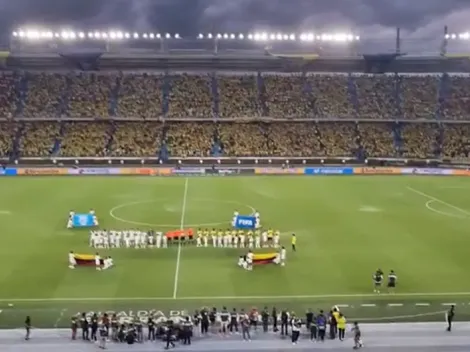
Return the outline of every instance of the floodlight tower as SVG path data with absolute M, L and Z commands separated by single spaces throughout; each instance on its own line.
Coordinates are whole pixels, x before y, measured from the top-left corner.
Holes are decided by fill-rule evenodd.
M 441 44 L 440 51 L 440 55 L 442 56 L 446 56 L 447 52 L 448 40 L 449 37 L 447 24 L 445 27 L 444 25 L 444 35 Z

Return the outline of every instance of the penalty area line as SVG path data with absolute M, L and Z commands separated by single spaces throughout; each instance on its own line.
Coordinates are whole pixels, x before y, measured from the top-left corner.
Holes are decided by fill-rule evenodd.
M 0 302 L 58 302 L 62 301 L 79 302 L 104 301 L 169 301 L 173 300 L 186 301 L 222 300 L 271 300 L 294 299 L 325 299 L 348 298 L 377 298 L 398 297 L 407 298 L 418 297 L 422 298 L 431 297 L 470 297 L 470 292 L 423 292 L 421 293 L 418 292 L 414 293 L 395 293 L 390 295 L 386 294 L 378 295 L 373 293 L 369 294 L 335 294 L 313 295 L 295 295 L 273 296 L 215 296 L 173 297 L 113 297 L 79 297 L 61 298 L 57 297 L 45 298 L 0 298 Z M 424 305 L 423 303 L 418 305 Z
M 421 196 L 442 204 L 459 212 L 467 216 L 470 216 L 470 211 L 468 211 L 452 204 L 440 199 L 428 194 L 416 189 L 409 186 L 408 185 L 407 189 Z

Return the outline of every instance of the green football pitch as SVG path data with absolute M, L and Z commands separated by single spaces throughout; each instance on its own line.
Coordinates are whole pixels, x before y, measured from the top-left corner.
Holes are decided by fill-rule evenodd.
M 35 327 L 68 327 L 70 317 L 78 312 L 105 311 L 119 312 L 120 316 L 144 316 L 150 309 L 173 315 L 207 306 L 250 309 L 275 306 L 303 314 L 305 309 L 327 309 L 338 304 L 348 318 L 364 321 L 406 321 L 441 320 L 448 305 L 456 303 L 457 319 L 470 320 L 470 179 L 457 177 L 383 176 L 254 177 L 170 178 L 89 176 L 85 177 L 46 177 L 2 178 L 0 185 L 1 202 L 0 207 L 1 234 L 0 257 L 0 327 L 19 327 L 27 314 L 31 315 Z M 116 267 L 100 272 L 88 267 L 69 270 L 67 254 L 70 250 L 86 254 L 95 253 L 88 245 L 88 230 L 66 230 L 68 211 L 86 212 L 91 208 L 95 209 L 103 229 L 148 229 L 163 230 L 205 227 L 228 228 L 234 210 L 247 215 L 255 209 L 260 212 L 263 226 L 281 230 L 283 242 L 289 245 L 290 233 L 296 233 L 298 240 L 298 252 L 287 251 L 287 266 L 266 265 L 249 272 L 238 268 L 236 263 L 242 249 L 197 248 L 188 246 L 163 249 L 112 249 L 100 251 L 102 255 L 112 254 Z M 399 279 L 396 294 L 373 294 L 372 273 L 379 267 L 386 271 L 395 270 Z

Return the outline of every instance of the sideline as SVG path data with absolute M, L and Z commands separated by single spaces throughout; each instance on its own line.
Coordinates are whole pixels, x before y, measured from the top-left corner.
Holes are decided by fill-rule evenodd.
M 179 274 L 181 255 L 182 248 L 181 241 L 178 241 L 178 247 L 176 265 L 174 281 L 173 299 L 176 299 L 177 295 L 178 286 Z M 186 176 L 185 181 L 183 199 L 182 204 L 181 217 L 180 226 L 180 230 L 184 230 L 184 222 L 186 210 L 187 202 L 187 198 L 189 182 L 189 178 L 187 177 Z
M 410 298 L 415 297 L 419 298 L 434 297 L 470 297 L 470 292 L 411 292 L 409 293 L 404 293 L 384 294 L 380 295 L 372 293 L 368 294 L 334 294 L 312 295 L 255 296 L 207 296 L 179 297 L 175 298 L 167 296 L 168 297 L 74 297 L 66 298 L 68 297 L 58 298 L 54 297 L 46 298 L 0 298 L 0 302 L 79 302 L 102 301 L 112 301 L 116 302 L 123 301 L 176 301 L 228 300 L 271 300 L 294 299 L 325 299 L 348 298 L 386 298 L 395 297 Z

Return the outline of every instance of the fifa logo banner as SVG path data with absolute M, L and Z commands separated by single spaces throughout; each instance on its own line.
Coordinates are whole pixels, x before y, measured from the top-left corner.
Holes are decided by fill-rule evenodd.
M 239 229 L 249 229 L 254 230 L 256 227 L 256 217 L 254 216 L 238 216 L 234 219 L 233 224 L 232 224 L 234 228 Z
M 72 224 L 73 228 L 82 228 L 95 227 L 96 225 L 95 226 L 94 216 L 91 214 L 74 214 L 72 218 Z

